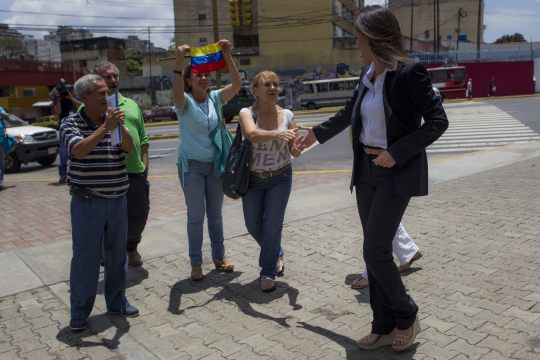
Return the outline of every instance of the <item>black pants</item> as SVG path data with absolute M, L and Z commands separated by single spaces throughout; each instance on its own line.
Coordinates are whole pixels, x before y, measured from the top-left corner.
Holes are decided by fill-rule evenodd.
M 370 296 L 370 304 L 373 312 L 372 333 L 381 334 L 386 334 L 392 331 L 394 327 L 401 329 L 408 329 L 414 321 L 418 308 L 414 301 L 406 292 L 397 268 L 393 260 L 392 241 L 410 199 L 397 194 L 393 185 L 392 176 L 397 168 L 385 168 L 374 165 L 371 161 L 377 156 L 362 154 L 360 168 L 360 175 L 357 179 L 356 186 L 357 205 L 362 224 L 364 236 L 363 253 L 368 272 Z
M 149 207 L 150 203 L 149 198 L 149 184 L 145 173 L 129 173 L 130 186 L 127 195 L 128 219 L 127 251 L 135 251 L 141 240 L 141 236 L 146 224 L 149 212 Z

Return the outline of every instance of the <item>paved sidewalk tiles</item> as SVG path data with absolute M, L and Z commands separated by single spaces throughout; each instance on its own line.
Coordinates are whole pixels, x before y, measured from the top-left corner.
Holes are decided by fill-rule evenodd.
M 189 280 L 189 262 L 186 253 L 177 253 L 146 261 L 143 268 L 129 268 L 127 296 L 140 310 L 141 316 L 131 319 L 107 316 L 101 291 L 89 321 L 90 329 L 79 334 L 69 332 L 68 284 L 64 282 L 23 292 L 0 299 L 0 359 L 11 359 L 310 359 L 540 359 L 540 225 L 540 157 L 432 186 L 430 196 L 413 199 L 403 221 L 408 231 L 420 245 L 425 255 L 403 278 L 407 289 L 419 305 L 422 329 L 413 348 L 400 356 L 388 349 L 360 353 L 354 342 L 370 330 L 371 314 L 367 290 L 351 290 L 348 284 L 362 269 L 361 233 L 358 215 L 354 206 L 289 223 L 284 227 L 285 276 L 277 279 L 277 291 L 264 295 L 258 288 L 258 246 L 248 235 L 226 240 L 227 249 L 237 271 L 229 274 L 217 273 L 207 258 L 203 267 L 207 276 L 203 282 L 195 283 Z M 203 253 L 209 254 L 208 242 Z

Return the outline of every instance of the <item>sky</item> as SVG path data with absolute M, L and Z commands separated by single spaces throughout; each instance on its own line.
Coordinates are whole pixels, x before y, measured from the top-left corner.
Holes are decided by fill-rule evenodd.
M 130 28 L 129 35 L 138 35 L 140 39 L 148 40 L 147 27 L 151 27 L 150 37 L 155 46 L 167 48 L 172 37 L 173 15 L 173 0 L 16 0 L 0 0 L 0 22 L 20 26 L 47 26 L 68 25 L 80 27 L 90 26 L 113 27 L 115 32 L 101 33 L 94 29 L 90 29 L 94 36 L 108 36 L 125 38 L 129 34 L 125 31 Z M 490 43 L 505 34 L 521 33 L 527 41 L 540 41 L 540 0 L 485 0 L 485 26 L 484 41 Z M 49 33 L 45 31 L 38 32 L 21 30 L 22 33 L 34 35 L 38 39 Z M 366 0 L 366 4 L 384 4 L 384 0 Z

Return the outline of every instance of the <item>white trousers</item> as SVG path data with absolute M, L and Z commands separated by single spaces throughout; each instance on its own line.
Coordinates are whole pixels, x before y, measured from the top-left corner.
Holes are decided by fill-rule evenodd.
M 408 263 L 411 259 L 420 249 L 407 232 L 402 224 L 400 223 L 397 230 L 392 242 L 393 250 L 399 261 L 401 265 Z M 368 273 L 367 268 L 362 272 L 362 277 L 366 279 L 368 278 Z

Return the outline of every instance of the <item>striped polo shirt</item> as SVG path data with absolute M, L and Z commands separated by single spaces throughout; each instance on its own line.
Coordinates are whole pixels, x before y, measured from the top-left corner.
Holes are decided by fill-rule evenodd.
M 61 138 L 65 143 L 69 152 L 68 179 L 70 186 L 83 188 L 89 190 L 98 197 L 109 198 L 116 198 L 126 194 L 129 184 L 129 180 L 127 175 L 124 154 L 118 145 L 112 146 L 109 131 L 98 144 L 93 148 L 91 152 L 81 159 L 71 156 L 71 150 L 75 144 L 89 136 L 98 129 L 98 126 L 93 125 L 84 114 L 84 110 L 81 111 L 65 118 L 62 122 L 61 127 Z

